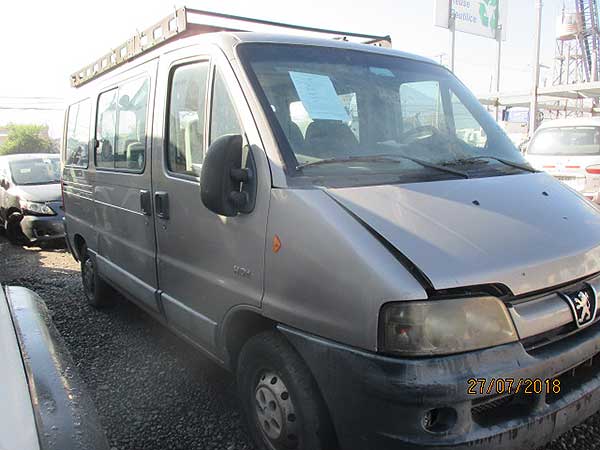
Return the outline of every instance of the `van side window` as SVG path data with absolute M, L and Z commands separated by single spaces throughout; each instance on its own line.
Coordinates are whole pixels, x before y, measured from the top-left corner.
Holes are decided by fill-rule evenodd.
M 98 143 L 96 150 L 96 165 L 103 168 L 139 171 L 143 170 L 145 160 L 147 112 L 149 83 L 148 79 L 138 79 L 126 83 L 115 89 L 103 93 L 99 96 L 96 129 L 96 139 Z
M 91 100 L 87 99 L 70 106 L 68 110 L 67 131 L 65 147 L 65 165 L 80 167 L 87 167 L 89 158 L 88 154 L 89 150 L 89 143 L 91 104 Z
M 217 68 L 215 75 L 213 86 L 213 91 L 211 117 L 210 134 L 210 143 L 224 135 L 231 134 L 241 134 L 241 126 L 237 117 L 233 103 L 226 87 L 225 82 L 219 70 Z
M 206 97 L 209 62 L 200 62 L 176 67 L 171 78 L 169 109 L 169 118 L 167 160 L 168 169 L 173 172 L 194 176 L 199 176 L 204 156 L 204 132 Z

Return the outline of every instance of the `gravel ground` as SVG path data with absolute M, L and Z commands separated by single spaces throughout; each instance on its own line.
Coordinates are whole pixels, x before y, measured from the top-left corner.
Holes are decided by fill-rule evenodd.
M 249 450 L 254 448 L 242 423 L 233 377 L 163 327 L 148 315 L 131 303 L 121 299 L 111 308 L 99 312 L 86 304 L 81 285 L 79 265 L 65 249 L 47 249 L 14 247 L 0 236 L 0 282 L 27 287 L 37 292 L 46 302 L 57 328 L 61 333 L 96 405 L 112 449 L 142 450 L 197 449 Z
M 235 450 L 253 449 L 240 418 L 240 408 L 236 397 L 233 377 L 169 332 L 136 306 L 121 299 L 110 309 L 98 311 L 85 304 L 80 278 L 79 266 L 64 248 L 25 248 L 12 246 L 0 235 L 0 282 L 24 286 L 34 290 L 46 301 L 56 326 L 63 336 L 96 405 L 113 450 L 196 450 L 212 449 Z M 549 445 L 542 450 L 584 450 L 600 448 L 600 412 Z

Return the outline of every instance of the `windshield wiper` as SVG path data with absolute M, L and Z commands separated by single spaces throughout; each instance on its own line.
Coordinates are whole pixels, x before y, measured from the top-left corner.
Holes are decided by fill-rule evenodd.
M 416 158 L 403 155 L 393 155 L 401 158 L 406 159 L 423 166 L 441 171 L 455 175 L 466 179 L 470 178 L 468 174 L 464 172 L 458 170 L 452 169 L 433 163 Z
M 306 167 L 309 167 L 322 165 L 339 163 L 352 162 L 370 162 L 389 161 L 393 161 L 393 159 L 384 155 L 375 155 L 371 156 L 352 156 L 340 158 L 329 158 L 316 161 L 308 162 L 299 164 L 296 166 L 296 170 L 300 170 Z
M 411 161 L 424 167 L 430 168 L 464 178 L 470 178 L 467 173 L 457 170 L 441 166 L 437 164 L 400 154 L 380 154 L 382 155 L 362 156 L 355 156 L 340 158 L 332 158 L 300 164 L 296 166 L 296 171 L 308 167 L 329 164 L 349 162 L 378 162 L 385 161 L 398 162 L 403 159 Z
M 522 170 L 534 173 L 537 173 L 538 171 L 530 166 L 518 163 L 498 157 L 480 155 L 482 156 L 477 156 L 459 159 L 453 161 L 449 161 L 443 164 L 446 165 L 459 165 L 466 162 L 489 159 L 494 160 L 506 165 L 521 169 Z

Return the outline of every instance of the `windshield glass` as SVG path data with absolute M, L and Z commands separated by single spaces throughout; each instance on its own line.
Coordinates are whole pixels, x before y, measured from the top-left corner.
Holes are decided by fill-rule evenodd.
M 564 127 L 548 128 L 540 130 L 536 135 L 529 146 L 527 152 L 533 155 L 596 155 L 600 154 L 600 127 L 588 126 L 581 126 L 577 127 Z
M 29 159 L 10 161 L 9 164 L 13 182 L 18 185 L 31 185 L 56 183 L 60 182 L 60 162 L 59 158 L 40 158 L 38 159 Z
M 524 173 L 521 169 L 487 157 L 493 157 L 523 165 L 528 164 L 505 134 L 469 91 L 447 70 L 434 64 L 368 52 L 333 48 L 279 44 L 242 44 L 238 50 L 241 58 L 269 117 L 285 161 L 287 173 L 293 176 L 351 176 L 394 175 L 396 181 L 409 181 L 459 177 L 463 173 L 472 177 Z M 454 169 L 445 171 L 441 167 Z

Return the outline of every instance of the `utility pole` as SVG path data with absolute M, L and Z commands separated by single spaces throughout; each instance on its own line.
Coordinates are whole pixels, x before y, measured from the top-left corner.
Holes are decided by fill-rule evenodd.
M 456 16 L 452 6 L 452 2 L 451 0 L 447 3 L 449 3 L 449 27 L 451 34 L 450 59 L 449 57 L 450 66 L 450 70 L 454 73 L 455 65 L 455 54 L 456 32 Z
M 496 91 L 496 96 L 497 96 L 495 112 L 495 118 L 497 122 L 500 120 L 500 88 L 501 66 L 501 61 L 502 39 L 502 26 L 501 24 L 497 26 L 496 35 L 497 43 L 498 47 L 497 52 Z M 500 17 L 499 10 L 498 8 L 497 16 Z
M 538 125 L 538 93 L 540 70 L 540 66 L 539 62 L 540 58 L 541 34 L 542 4 L 542 0 L 536 0 L 535 7 L 536 21 L 535 28 L 534 49 L 533 72 L 533 81 L 532 86 L 529 125 L 529 136 L 532 137 Z

